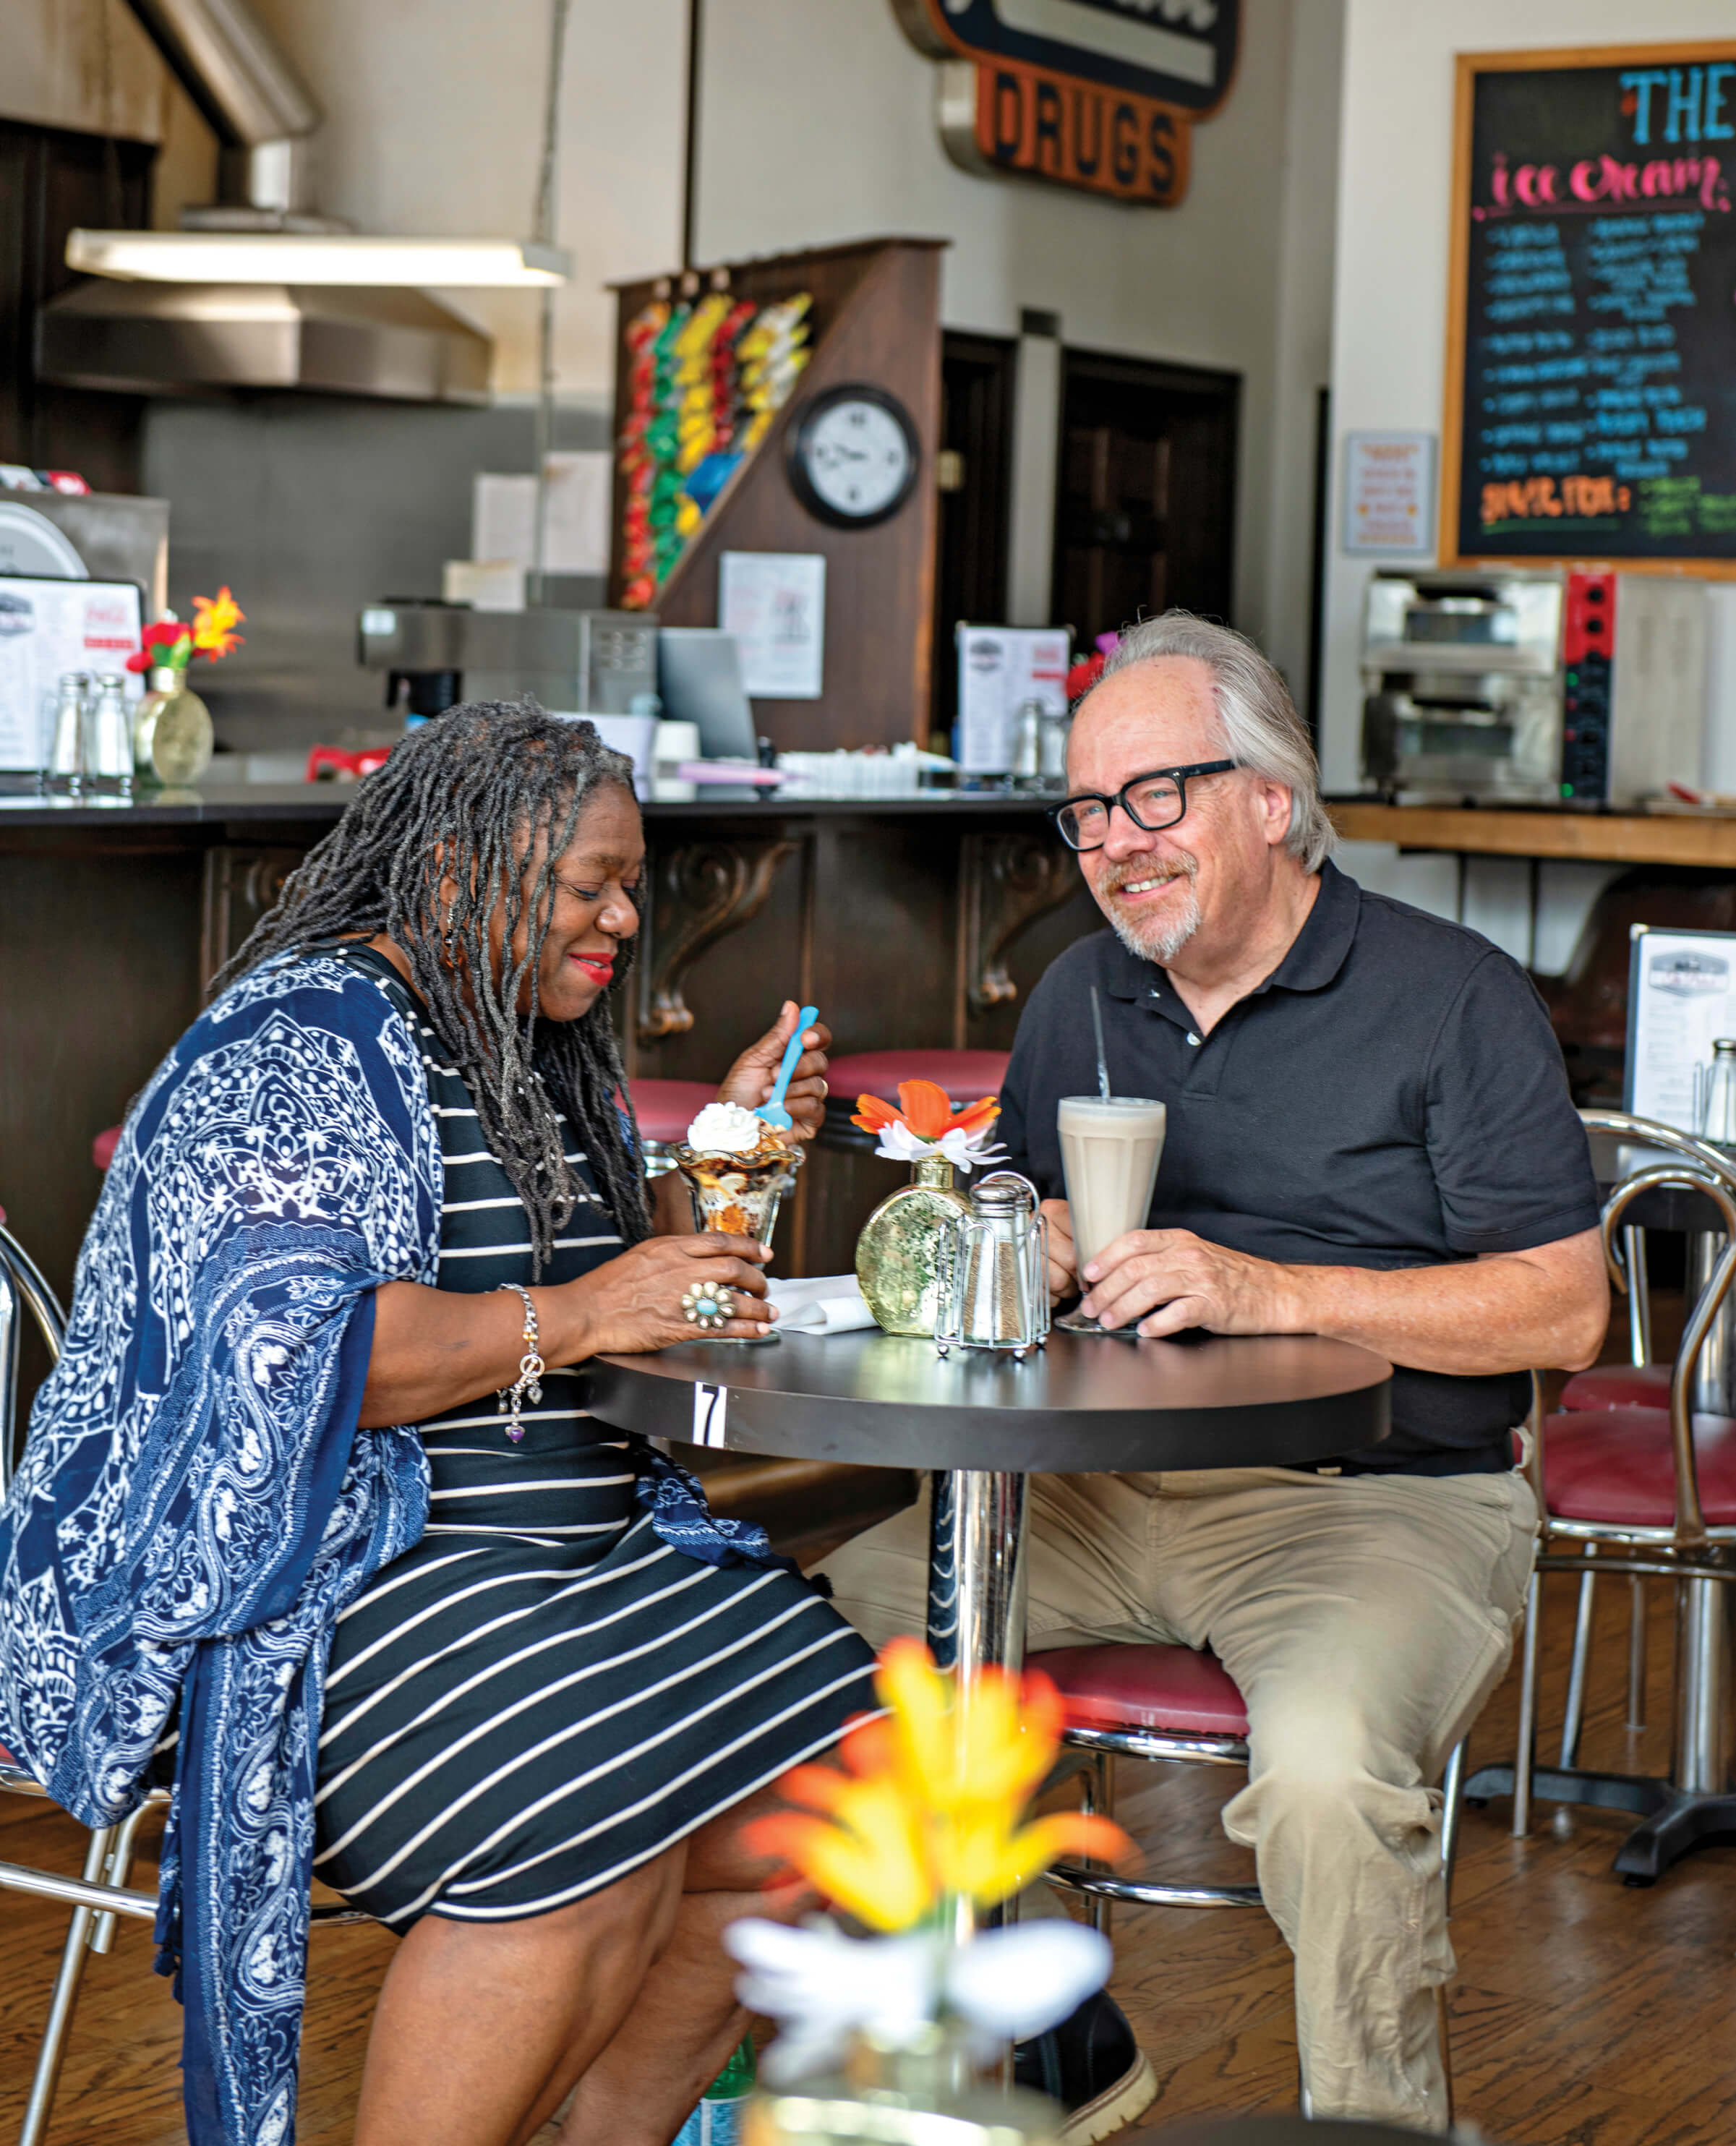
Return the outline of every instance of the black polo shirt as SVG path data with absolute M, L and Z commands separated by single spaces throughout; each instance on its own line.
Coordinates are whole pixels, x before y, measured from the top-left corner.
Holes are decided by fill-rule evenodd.
M 1055 1117 L 1058 1098 L 1097 1091 L 1090 987 L 1100 992 L 1110 1075 L 1115 1092 L 1161 1100 L 1168 1107 L 1166 1140 L 1149 1220 L 1274 1262 L 1394 1270 L 1526 1250 L 1594 1227 L 1600 1212 L 1588 1146 L 1541 998 L 1520 966 L 1475 933 L 1362 888 L 1328 861 L 1311 914 L 1276 971 L 1202 1038 L 1164 970 L 1128 952 L 1109 929 L 1073 945 L 1050 966 L 1024 1011 L 1002 1096 L 999 1130 L 1013 1160 L 1050 1197 L 1065 1194 Z M 1398 1368 L 1392 1387 L 1393 1433 L 1384 1445 L 1346 1459 L 1377 1469 L 1436 1475 L 1509 1466 L 1508 1430 L 1526 1415 L 1529 1382 L 1523 1375 L 1466 1377 Z

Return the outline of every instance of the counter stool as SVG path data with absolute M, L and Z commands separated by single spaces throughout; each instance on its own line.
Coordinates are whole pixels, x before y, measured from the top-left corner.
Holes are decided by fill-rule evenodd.
M 700 1110 L 716 1100 L 716 1085 L 696 1081 L 639 1078 L 630 1082 L 630 1095 L 643 1142 L 645 1175 L 652 1179 L 674 1168 L 672 1149 L 685 1140 L 688 1127 Z
M 1466 1786 L 1472 1797 L 1512 1793 L 1514 1836 L 1527 1831 L 1532 1797 L 1624 1811 L 1642 1819 L 1619 1850 L 1613 1868 L 1630 1884 L 1648 1885 L 1706 1834 L 1736 1829 L 1736 1794 L 1731 1794 L 1729 1605 L 1720 1591 L 1736 1579 L 1736 1418 L 1690 1411 L 1698 1358 L 1736 1276 L 1736 1191 L 1698 1169 L 1675 1162 L 1642 1170 L 1620 1185 L 1604 1209 L 1605 1257 L 1617 1287 L 1628 1285 L 1614 1247 L 1622 1215 L 1634 1200 L 1655 1189 L 1692 1190 L 1719 1206 L 1729 1241 L 1693 1311 L 1673 1373 L 1669 1410 L 1629 1406 L 1559 1412 L 1539 1422 L 1530 1468 L 1544 1527 L 1537 1574 L 1554 1570 L 1664 1577 L 1675 1583 L 1678 1628 L 1671 1772 L 1668 1779 L 1587 1771 L 1570 1763 L 1538 1770 L 1534 1753 L 1542 1586 L 1534 1576 L 1527 1599 L 1518 1746 L 1513 1765 L 1481 1769 Z M 1578 1699 L 1570 1683 L 1569 1719 L 1576 1739 Z
M 998 1095 L 1005 1080 L 1011 1053 L 989 1050 L 912 1047 L 846 1055 L 832 1060 L 827 1070 L 828 1094 L 822 1138 L 831 1145 L 874 1147 L 876 1140 L 849 1123 L 861 1095 L 871 1093 L 895 1104 L 900 1082 L 926 1079 L 944 1090 L 956 1109 L 985 1095 Z
M 106 1172 L 110 1166 L 123 1128 L 117 1125 L 104 1130 L 94 1137 L 92 1145 L 92 1158 L 96 1169 Z
M 1114 1759 L 1124 1757 L 1152 1762 L 1246 1767 L 1249 1726 L 1245 1701 L 1230 1675 L 1211 1653 L 1174 1644 L 1116 1643 L 1039 1651 L 1027 1657 L 1026 1667 L 1041 1669 L 1055 1683 L 1066 1705 L 1063 1747 L 1082 1756 L 1081 1800 L 1085 1810 L 1114 1817 Z M 1108 1934 L 1113 1903 L 1194 1908 L 1258 1908 L 1263 1904 L 1257 1884 L 1197 1884 L 1150 1878 L 1122 1879 L 1095 1866 L 1062 1862 L 1047 1873 L 1050 1883 L 1084 1897 L 1092 1926 Z M 1462 1739 L 1449 1756 L 1444 1775 L 1441 1852 L 1449 1909 L 1462 1804 L 1465 1744 Z M 1444 1985 L 1435 1994 L 1450 2112 L 1452 2094 L 1447 1994 Z

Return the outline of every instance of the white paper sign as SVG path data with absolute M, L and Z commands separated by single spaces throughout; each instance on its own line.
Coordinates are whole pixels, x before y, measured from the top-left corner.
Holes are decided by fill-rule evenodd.
M 137 701 L 147 689 L 143 674 L 125 671 L 126 658 L 139 647 L 142 636 L 142 592 L 132 583 L 0 576 L 0 769 L 32 770 L 46 767 L 59 677 L 67 671 L 123 675 L 129 703 Z
M 1736 1036 L 1736 933 L 1638 929 L 1633 933 L 1624 1107 L 1631 1113 L 1697 1134 L 1700 1093 L 1712 1063 L 1715 1041 Z
M 551 574 L 602 574 L 607 571 L 613 459 L 606 451 L 551 452 L 545 459 L 547 482 L 545 570 Z M 512 562 L 528 569 L 534 565 L 536 496 L 535 476 L 478 473 L 474 479 L 471 556 L 474 561 Z
M 1349 553 L 1377 553 L 1384 556 L 1432 556 L 1434 547 L 1434 497 L 1435 435 L 1420 432 L 1354 432 L 1347 435 L 1343 547 Z
M 719 626 L 738 641 L 744 690 L 751 698 L 815 699 L 821 697 L 823 676 L 826 561 L 823 555 L 725 551 L 720 559 Z
M 1066 629 L 1036 629 L 961 625 L 957 629 L 959 668 L 959 716 L 955 755 L 961 770 L 971 773 L 1002 773 L 1012 766 L 1020 708 L 1035 699 L 1048 715 L 1066 713 L 1065 679 L 1070 661 L 1070 639 Z

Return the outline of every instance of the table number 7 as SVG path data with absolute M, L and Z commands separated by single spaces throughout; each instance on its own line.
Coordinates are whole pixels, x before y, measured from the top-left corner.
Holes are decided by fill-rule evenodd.
M 721 1448 L 726 1445 L 726 1426 L 728 1387 L 696 1381 L 693 1391 L 693 1419 L 691 1442 L 700 1446 Z

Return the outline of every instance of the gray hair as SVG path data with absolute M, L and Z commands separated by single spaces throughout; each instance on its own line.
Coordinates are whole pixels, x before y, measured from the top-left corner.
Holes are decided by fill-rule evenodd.
M 1321 800 L 1318 764 L 1312 745 L 1280 674 L 1247 636 L 1181 610 L 1171 610 L 1125 630 L 1099 681 L 1160 658 L 1187 657 L 1204 662 L 1211 672 L 1215 714 L 1229 757 L 1255 774 L 1290 789 L 1293 809 L 1285 846 L 1312 874 L 1334 850 L 1339 838 Z

